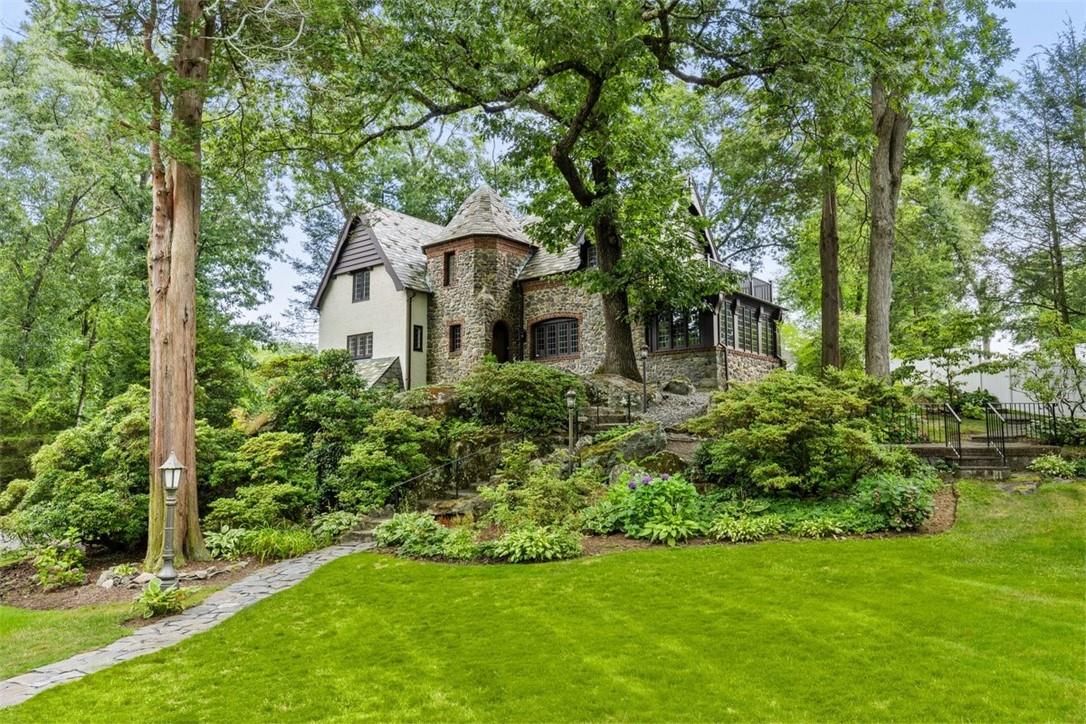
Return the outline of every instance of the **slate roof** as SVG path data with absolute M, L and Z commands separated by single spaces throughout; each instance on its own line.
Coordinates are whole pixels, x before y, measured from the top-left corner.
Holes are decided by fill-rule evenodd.
M 426 240 L 442 232 L 443 228 L 439 225 L 384 208 L 378 208 L 365 215 L 365 219 L 386 255 L 397 276 L 405 287 L 417 290 L 430 292 L 430 287 L 427 275 L 427 262 L 422 247 Z
M 465 200 L 445 229 L 426 242 L 426 246 L 469 236 L 483 235 L 490 236 L 499 236 L 535 246 L 535 242 L 525 233 L 522 223 L 500 196 L 487 185 L 482 185 Z
M 541 247 L 536 249 L 517 275 L 517 280 L 524 280 L 535 279 L 555 274 L 577 270 L 581 265 L 580 243 L 575 241 L 559 253 L 555 253 Z
M 399 357 L 384 357 L 355 361 L 355 367 L 356 371 L 363 380 L 367 387 L 371 387 L 383 378 L 393 365 L 396 367 L 395 374 L 399 375 Z

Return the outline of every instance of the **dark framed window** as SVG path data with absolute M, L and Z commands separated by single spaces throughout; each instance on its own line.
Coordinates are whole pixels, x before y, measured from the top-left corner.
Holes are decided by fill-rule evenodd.
M 361 359 L 367 359 L 372 357 L 373 347 L 373 334 L 368 332 L 359 334 L 351 335 L 347 336 L 347 348 L 352 358 L 356 360 Z
M 757 315 L 757 310 L 745 305 L 739 305 L 738 310 L 738 342 L 737 347 L 745 351 L 754 352 L 758 352 Z
M 593 244 L 586 244 L 585 253 L 585 268 L 593 268 L 598 267 L 598 254 L 597 247 Z
M 457 353 L 461 350 L 462 344 L 462 326 L 459 324 L 454 324 L 449 326 L 449 331 L 448 335 L 449 343 L 449 354 Z
M 532 327 L 533 358 L 540 359 L 575 355 L 579 354 L 579 321 L 574 318 L 556 318 L 537 323 Z
M 701 322 L 703 314 L 698 310 L 686 312 L 676 311 L 665 311 L 652 317 L 646 327 L 646 340 L 650 347 L 654 351 L 685 349 L 704 347 Z
M 370 299 L 370 270 L 353 271 L 352 278 L 352 302 L 358 302 Z
M 413 334 L 412 347 L 413 351 L 420 352 L 424 350 L 424 329 L 422 325 L 413 325 Z
M 444 254 L 443 261 L 443 286 L 449 286 L 455 284 L 456 280 L 455 255 L 455 251 L 449 251 Z
M 735 307 L 730 303 L 725 303 L 723 312 L 720 323 L 722 328 L 720 336 L 726 346 L 735 347 Z

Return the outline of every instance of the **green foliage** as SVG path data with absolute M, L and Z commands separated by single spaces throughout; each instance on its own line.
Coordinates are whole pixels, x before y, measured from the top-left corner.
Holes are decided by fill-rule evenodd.
M 499 482 L 479 488 L 479 494 L 490 506 L 483 518 L 484 522 L 505 529 L 511 529 L 526 525 L 543 526 L 563 526 L 572 523 L 591 497 L 602 490 L 601 472 L 593 468 L 579 468 L 567 477 L 563 477 L 559 465 L 523 466 L 521 457 L 514 455 L 507 459 L 498 474 Z M 515 477 L 524 474 L 523 479 Z
M 209 505 L 209 511 L 205 518 L 205 524 L 211 527 L 227 526 L 251 529 L 300 522 L 306 510 L 313 502 L 312 493 L 298 486 L 284 483 L 273 483 L 238 488 L 235 498 L 218 498 Z
M 645 474 L 640 480 L 624 481 L 631 494 L 625 498 L 623 518 L 623 530 L 631 537 L 644 538 L 673 545 L 679 540 L 694 536 L 701 532 L 701 501 L 694 486 L 679 476 L 663 475 L 657 478 Z
M 1075 477 L 1077 471 L 1076 466 L 1072 461 L 1066 460 L 1060 456 L 1055 454 L 1046 454 L 1033 460 L 1027 468 L 1047 478 L 1070 478 Z
M 580 512 L 581 529 L 597 535 L 607 535 L 613 533 L 622 532 L 624 524 L 628 499 L 632 491 L 627 485 L 621 484 L 608 486 L 606 495 Z
M 486 549 L 489 556 L 514 563 L 556 560 L 574 558 L 582 554 L 582 549 L 579 536 L 566 529 L 541 526 L 524 526 L 508 532 L 497 540 L 487 544 Z
M 315 516 L 310 525 L 310 529 L 316 539 L 323 545 L 328 545 L 337 541 L 346 533 L 353 529 L 359 520 L 359 515 L 346 511 L 333 511 Z
M 380 546 L 397 547 L 402 555 L 424 557 L 442 556 L 445 542 L 450 530 L 439 524 L 432 516 L 422 513 L 401 513 L 382 524 L 375 531 L 375 540 Z
M 335 475 L 327 482 L 340 506 L 349 510 L 364 512 L 383 505 L 389 498 L 394 488 L 441 462 L 437 451 L 440 440 L 438 420 L 424 418 L 404 409 L 382 408 L 373 413 L 372 422 L 364 428 L 362 440 L 354 444 L 340 461 Z
M 85 424 L 62 431 L 51 443 L 42 447 L 32 459 L 34 476 L 20 501 L 0 522 L 0 527 L 27 542 L 43 541 L 64 536 L 69 527 L 74 527 L 80 540 L 112 547 L 129 548 L 139 543 L 145 535 L 148 503 L 147 418 L 148 397 L 146 389 L 134 386 L 111 401 Z
M 500 364 L 486 359 L 455 387 L 463 405 L 475 419 L 485 424 L 501 425 L 510 430 L 530 434 L 545 434 L 563 426 L 567 419 L 565 393 L 571 389 L 576 391 L 581 405 L 586 398 L 583 384 L 576 376 L 548 365 L 525 361 Z
M 225 525 L 217 532 L 211 531 L 204 533 L 205 544 L 211 555 L 217 560 L 236 560 L 242 556 L 246 547 L 246 538 L 248 531 L 241 528 L 232 528 Z
M 474 533 L 469 526 L 461 526 L 450 530 L 444 540 L 441 555 L 446 558 L 459 561 L 468 561 L 480 557 L 482 553 L 480 544 L 476 542 Z
M 719 540 L 726 540 L 736 542 L 744 542 L 757 541 L 784 531 L 786 526 L 786 521 L 783 516 L 774 514 L 755 516 L 742 516 L 738 517 L 727 515 L 716 518 L 709 527 L 708 533 Z
M 189 591 L 178 586 L 170 588 L 163 588 L 159 579 L 153 578 L 145 587 L 133 605 L 134 610 L 145 619 L 157 616 L 181 613 L 184 609 L 184 604 L 189 595 Z
M 278 528 L 267 527 L 248 531 L 244 537 L 244 553 L 256 556 L 261 562 L 291 558 L 305 554 L 319 547 L 319 543 L 309 530 L 300 528 Z
M 221 459 L 215 463 L 210 481 L 211 486 L 224 492 L 232 492 L 243 486 L 275 484 L 288 484 L 304 488 L 313 488 L 315 483 L 312 465 L 307 459 L 306 441 L 302 433 L 268 432 L 247 439 L 234 451 L 223 454 Z
M 858 509 L 880 516 L 890 528 L 897 530 L 916 529 L 931 515 L 934 509 L 933 494 L 941 484 L 932 470 L 925 474 L 920 474 L 910 477 L 891 472 L 882 472 L 864 476 L 858 483 L 853 500 Z
M 5 488 L 0 493 L 0 516 L 5 515 L 13 510 L 21 501 L 29 490 L 32 483 L 28 480 L 17 479 L 9 482 Z
M 865 383 L 842 384 L 842 390 L 810 377 L 779 370 L 756 384 L 736 385 L 732 390 L 717 395 L 706 415 L 687 424 L 690 430 L 713 438 L 700 447 L 694 464 L 699 475 L 712 482 L 752 492 L 782 492 L 820 496 L 846 491 L 879 459 L 880 451 L 874 439 L 873 424 L 865 417 L 895 393 L 865 387 Z M 841 381 L 856 379 L 842 376 Z
M 69 530 L 65 537 L 39 549 L 36 553 L 33 563 L 39 585 L 47 590 L 82 584 L 85 580 L 85 549 L 78 539 L 75 530 Z
M 139 571 L 138 565 L 131 563 L 123 563 L 115 566 L 111 569 L 117 576 L 128 576 L 137 574 Z

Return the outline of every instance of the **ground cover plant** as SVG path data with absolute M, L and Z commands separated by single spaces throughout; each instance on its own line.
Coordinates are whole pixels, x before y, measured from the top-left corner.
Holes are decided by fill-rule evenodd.
M 1047 484 L 1031 495 L 1006 494 L 987 482 L 962 482 L 958 524 L 945 534 L 874 539 L 776 541 L 747 546 L 662 547 L 537 566 L 444 566 L 361 553 L 328 565 L 298 586 L 252 607 L 204 635 L 45 693 L 0 715 L 0 720 L 36 722 L 75 717 L 87 721 L 147 721 L 160 715 L 160 701 L 169 700 L 178 719 L 304 721 L 358 714 L 377 720 L 505 721 L 673 720 L 1045 720 L 1068 721 L 1080 718 L 1086 693 L 1086 667 L 1081 654 L 1086 606 L 1082 598 L 1086 489 L 1080 484 Z

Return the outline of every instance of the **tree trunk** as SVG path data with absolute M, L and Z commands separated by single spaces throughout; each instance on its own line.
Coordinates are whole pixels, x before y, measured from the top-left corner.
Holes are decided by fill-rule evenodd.
M 173 450 L 185 468 L 178 494 L 173 545 L 178 561 L 209 558 L 199 526 L 196 485 L 194 388 L 195 350 L 195 276 L 201 200 L 200 141 L 202 113 L 214 27 L 211 18 L 205 14 L 202 0 L 183 0 L 179 3 L 176 30 L 179 37 L 174 69 L 182 83 L 173 100 L 171 131 L 172 154 L 167 169 L 162 160 L 160 139 L 156 134 L 151 146 L 153 206 L 149 254 L 149 271 L 151 314 L 151 475 L 147 566 L 156 568 L 162 556 L 164 516 L 164 497 L 157 468 Z M 153 123 L 158 123 L 157 106 Z
M 1045 185 L 1049 254 L 1052 270 L 1053 302 L 1062 323 L 1065 327 L 1070 325 L 1070 312 L 1067 296 L 1060 223 L 1056 213 L 1055 171 L 1051 154 L 1052 140 L 1050 134 L 1047 114 L 1043 119 L 1045 158 Z
M 839 279 L 839 242 L 837 222 L 836 171 L 832 164 L 826 164 L 823 170 L 823 193 L 819 242 L 821 286 L 821 365 L 823 370 L 827 367 L 842 368 L 840 340 L 840 321 L 841 299 Z
M 910 121 L 907 115 L 888 95 L 881 79 L 876 76 L 872 82 L 872 113 L 876 144 L 871 164 L 871 187 L 870 191 L 871 221 L 868 268 L 868 285 L 865 338 L 865 369 L 870 376 L 888 380 L 890 372 L 890 311 L 892 296 L 892 281 L 891 277 L 897 203 L 900 191 L 905 143 Z
M 602 295 L 605 330 L 605 354 L 602 372 L 619 375 L 640 382 L 642 377 L 638 368 L 630 323 L 628 294 L 624 288 L 616 291 L 605 291 Z M 620 261 L 622 252 L 620 234 L 610 215 L 604 214 L 594 222 L 594 227 L 600 271 L 609 275 Z

